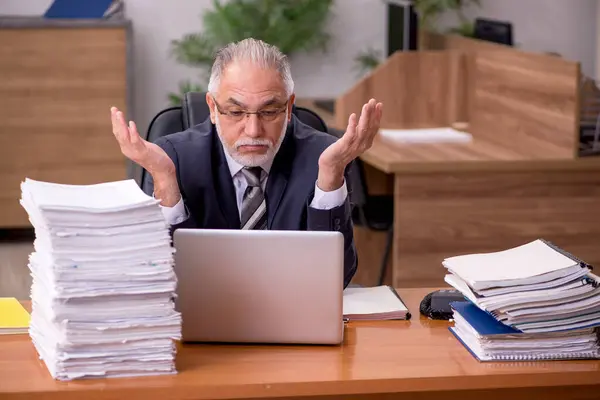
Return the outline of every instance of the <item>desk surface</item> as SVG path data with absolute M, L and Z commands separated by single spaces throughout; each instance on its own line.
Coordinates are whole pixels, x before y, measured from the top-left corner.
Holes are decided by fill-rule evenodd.
M 525 171 L 558 170 L 562 171 L 574 169 L 581 170 L 600 170 L 600 157 L 594 157 L 573 159 L 547 158 L 532 159 L 527 156 L 494 144 L 490 142 L 476 138 L 470 143 L 460 144 L 456 143 L 402 144 L 378 136 L 370 149 L 361 156 L 362 160 L 380 170 L 387 173 L 420 172 L 460 171 Z
M 45 367 L 37 358 L 28 335 L 0 336 L 0 397 L 4 400 L 20 398 L 52 400 L 57 399 L 185 399 L 275 397 L 342 395 L 357 395 L 411 392 L 423 392 L 419 399 L 438 396 L 440 392 L 458 390 L 454 395 L 466 390 L 492 390 L 500 395 L 503 388 L 526 390 L 544 390 L 559 394 L 566 385 L 573 391 L 594 389 L 596 394 L 600 388 L 600 361 L 478 363 L 447 330 L 448 323 L 420 318 L 418 312 L 419 301 L 430 289 L 406 289 L 398 291 L 414 315 L 412 321 L 354 322 L 347 325 L 346 343 L 340 347 L 295 346 L 191 345 L 180 348 L 177 360 L 179 375 L 162 377 L 122 378 L 66 382 L 53 381 Z

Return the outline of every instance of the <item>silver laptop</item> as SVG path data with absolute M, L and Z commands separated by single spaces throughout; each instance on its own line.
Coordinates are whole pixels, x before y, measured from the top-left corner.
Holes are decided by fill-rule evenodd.
M 174 232 L 175 270 L 178 280 L 176 307 L 182 314 L 182 341 L 189 342 L 264 343 L 279 344 L 340 344 L 343 339 L 343 235 L 339 232 L 307 231 L 218 230 L 179 229 Z

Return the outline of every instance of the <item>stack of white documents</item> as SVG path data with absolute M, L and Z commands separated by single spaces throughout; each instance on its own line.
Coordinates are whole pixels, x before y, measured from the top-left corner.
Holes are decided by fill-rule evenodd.
M 444 279 L 465 296 L 469 304 L 453 304 L 455 325 L 452 330 L 469 349 L 477 348 L 482 352 L 478 358 L 485 359 L 493 354 L 501 354 L 503 359 L 511 359 L 511 355 L 536 359 L 583 358 L 597 358 L 600 354 L 596 332 L 600 322 L 600 279 L 591 272 L 591 266 L 545 240 L 538 240 L 512 249 L 493 253 L 465 255 L 446 259 L 443 264 L 449 272 Z
M 29 332 L 36 350 L 55 379 L 66 380 L 87 377 L 137 376 L 175 373 L 175 342 L 181 336 L 181 316 L 175 309 L 173 300 L 177 283 L 173 268 L 173 252 L 169 230 L 156 200 L 142 192 L 134 181 L 130 180 L 83 186 L 55 184 L 26 179 L 21 185 L 22 193 L 21 201 L 35 230 L 34 252 L 30 255 L 29 266 L 33 280 L 31 291 L 32 311 Z

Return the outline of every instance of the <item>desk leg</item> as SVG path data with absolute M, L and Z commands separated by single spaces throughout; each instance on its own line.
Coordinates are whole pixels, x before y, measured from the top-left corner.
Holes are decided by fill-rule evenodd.
M 553 171 L 498 172 L 490 171 L 448 172 L 401 174 L 395 175 L 395 224 L 393 256 L 393 284 L 397 287 L 429 287 L 444 284 L 443 278 L 446 271 L 441 264 L 444 258 L 467 253 L 497 251 L 520 245 L 539 238 L 547 239 L 592 264 L 600 265 L 600 248 L 597 244 L 600 236 L 600 171 L 588 170 Z

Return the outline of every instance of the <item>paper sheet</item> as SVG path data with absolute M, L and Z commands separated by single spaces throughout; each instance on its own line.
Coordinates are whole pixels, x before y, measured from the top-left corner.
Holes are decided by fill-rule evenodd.
M 449 127 L 441 127 L 439 128 L 415 129 L 380 129 L 379 133 L 382 137 L 396 142 L 405 143 L 470 143 L 473 139 L 471 134 L 453 129 Z

